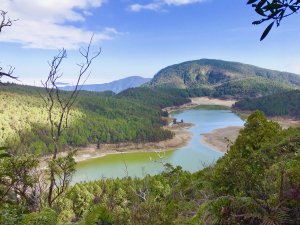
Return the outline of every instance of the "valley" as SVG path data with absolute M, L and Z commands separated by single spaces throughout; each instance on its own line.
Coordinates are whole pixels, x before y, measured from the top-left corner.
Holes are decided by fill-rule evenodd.
M 300 85 L 299 20 L 294 20 L 300 11 L 300 0 L 258 0 L 236 1 L 196 0 L 76 0 L 49 1 L 41 0 L 1 0 L 0 15 L 0 225 L 300 225 Z
M 166 216 L 168 222 L 179 219 L 173 212 L 181 213 L 183 206 L 187 215 L 181 217 L 179 224 L 196 224 L 203 219 L 202 210 L 209 213 L 211 209 L 200 209 L 207 206 L 213 207 L 216 201 L 226 198 L 230 193 L 233 197 L 229 199 L 242 208 L 245 202 L 239 203 L 239 195 L 246 195 L 251 204 L 255 204 L 256 198 L 243 193 L 249 190 L 253 191 L 253 186 L 274 185 L 278 180 L 273 177 L 273 170 L 278 174 L 277 165 L 283 163 L 289 172 L 286 178 L 297 190 L 299 136 L 298 97 L 298 78 L 290 74 L 269 71 L 270 79 L 251 76 L 246 79 L 247 74 L 240 74 L 213 84 L 201 84 L 182 89 L 176 87 L 175 82 L 170 87 L 157 85 L 152 82 L 139 87 L 126 89 L 117 94 L 110 91 L 100 92 L 81 91 L 71 112 L 68 125 L 62 134 L 58 143 L 59 152 L 56 160 L 52 158 L 53 144 L 51 140 L 47 112 L 40 97 L 44 92 L 44 88 L 12 84 L 3 85 L 0 90 L 0 126 L 2 131 L 0 137 L 1 146 L 7 146 L 3 154 L 7 152 L 14 157 L 0 159 L 0 190 L 7 187 L 6 182 L 18 172 L 19 182 L 31 182 L 26 188 L 29 195 L 35 189 L 45 186 L 50 166 L 55 165 L 59 183 L 69 178 L 69 185 L 53 208 L 37 213 L 45 218 L 43 213 L 52 213 L 59 220 L 74 224 L 90 224 L 83 222 L 96 210 L 97 215 L 104 208 L 114 218 L 118 218 L 126 224 L 136 221 L 133 217 L 137 208 L 145 207 L 146 211 L 141 215 L 149 215 L 149 209 L 159 209 L 159 216 Z M 291 199 L 284 205 L 293 209 L 298 207 Z M 70 92 L 59 90 L 61 96 L 66 99 Z M 24 221 L 17 212 L 13 221 Z M 26 218 L 35 214 L 27 208 Z M 188 70 L 182 72 L 184 80 L 189 74 Z M 55 113 L 59 112 L 58 104 L 54 104 Z M 269 192 L 274 197 L 273 191 L 279 193 L 276 187 Z M 191 201 L 207 197 L 212 200 Z M 220 67 L 220 73 L 231 74 Z M 285 190 L 290 190 L 289 184 L 284 184 Z M 28 181 L 27 173 L 35 179 Z M 0 210 L 15 214 L 9 209 L 4 209 Z M 275 117 L 282 126 L 272 121 Z M 259 189 L 254 193 L 266 193 Z M 119 208 L 114 208 L 110 204 L 116 204 Z M 265 111 L 267 119 L 260 110 Z M 264 183 L 266 176 L 269 184 Z M 169 214 L 169 206 L 173 208 Z M 13 203 L 12 210 L 17 204 Z M 225 66 L 231 65 L 228 61 Z M 142 219 L 140 224 L 147 220 Z

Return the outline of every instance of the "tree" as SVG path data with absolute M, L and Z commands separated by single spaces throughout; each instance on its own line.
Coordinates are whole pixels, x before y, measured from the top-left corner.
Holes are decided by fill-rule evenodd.
M 94 59 L 100 55 L 101 49 L 92 54 L 90 51 L 93 35 L 88 45 L 87 49 L 79 49 L 80 54 L 83 56 L 84 60 L 82 63 L 78 64 L 79 68 L 79 72 L 74 90 L 69 93 L 64 93 L 58 88 L 57 83 L 62 76 L 59 71 L 62 61 L 67 57 L 67 53 L 65 49 L 63 49 L 55 56 L 50 64 L 50 71 L 46 81 L 42 83 L 46 92 L 46 95 L 41 95 L 45 103 L 47 110 L 51 133 L 51 138 L 54 148 L 51 160 L 49 164 L 49 179 L 50 181 L 48 193 L 48 204 L 50 208 L 53 203 L 67 188 L 71 180 L 72 173 L 74 173 L 75 164 L 73 158 L 73 152 L 69 152 L 67 156 L 58 158 L 58 154 L 60 150 L 60 141 L 63 131 L 68 127 L 68 123 L 70 112 L 79 94 L 81 86 L 89 76 L 87 73 Z
M 269 33 L 273 27 L 275 23 L 278 27 L 283 19 L 298 12 L 300 8 L 300 1 L 298 0 L 248 0 L 247 4 L 252 5 L 252 6 L 259 15 L 263 17 L 262 19 L 253 22 L 254 25 L 258 25 L 265 22 L 270 21 L 272 21 L 267 27 L 264 31 L 262 35 L 260 40 L 262 41 Z
M 3 28 L 12 26 L 12 23 L 17 20 L 12 20 L 9 18 L 7 18 L 7 12 L 0 10 L 0 33 L 1 33 Z M 0 82 L 1 84 L 1 79 L 4 77 L 15 79 L 17 79 L 17 77 L 13 76 L 14 69 L 11 65 L 7 72 L 4 72 L 2 67 L 0 67 Z

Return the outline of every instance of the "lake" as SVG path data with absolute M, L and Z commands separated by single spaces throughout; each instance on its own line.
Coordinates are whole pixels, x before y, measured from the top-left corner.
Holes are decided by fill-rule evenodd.
M 163 171 L 163 163 L 170 163 L 174 166 L 180 165 L 185 170 L 192 172 L 194 172 L 202 168 L 215 162 L 218 158 L 222 157 L 224 153 L 216 151 L 200 142 L 202 133 L 207 133 L 219 128 L 223 128 L 229 126 L 243 126 L 244 122 L 241 118 L 229 110 L 211 109 L 198 107 L 198 108 L 177 111 L 171 114 L 179 121 L 182 120 L 187 123 L 192 123 L 195 125 L 188 129 L 193 135 L 193 136 L 186 146 L 173 150 L 159 153 L 151 152 L 144 152 L 108 155 L 104 157 L 92 159 L 80 162 L 77 165 L 76 172 L 73 178 L 73 183 L 84 181 L 90 181 L 105 178 L 121 178 L 128 175 L 134 177 L 142 177 L 147 174 L 154 175 Z

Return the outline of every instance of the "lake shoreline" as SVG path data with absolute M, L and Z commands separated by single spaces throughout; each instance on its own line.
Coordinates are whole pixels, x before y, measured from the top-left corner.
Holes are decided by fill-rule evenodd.
M 79 149 L 75 157 L 75 162 L 79 162 L 91 159 L 103 157 L 114 154 L 122 154 L 142 152 L 162 152 L 169 151 L 185 146 L 192 137 L 192 133 L 188 131 L 188 128 L 192 127 L 194 124 L 186 123 L 182 123 L 181 125 L 165 126 L 164 129 L 168 129 L 174 133 L 174 137 L 171 139 L 158 142 L 136 143 L 131 143 L 109 144 L 104 144 L 100 146 L 100 149 L 97 149 L 96 145 L 91 145 L 87 147 Z
M 228 140 L 232 143 L 235 143 L 234 142 L 238 136 L 239 132 L 243 127 L 235 126 L 228 126 L 228 127 L 216 129 L 208 133 L 203 133 L 200 141 L 201 143 L 206 145 L 217 151 L 226 153 L 229 149 L 228 144 L 229 144 Z M 300 126 L 300 120 L 288 117 L 267 117 L 267 119 L 272 120 L 279 123 L 282 127 L 284 129 L 286 129 L 290 127 L 295 127 Z M 233 110 L 232 111 L 241 117 L 245 119 L 253 112 L 245 112 Z
M 207 133 L 201 133 L 202 137 L 200 141 L 203 144 L 210 147 L 215 150 L 221 152 L 225 153 L 229 150 L 230 143 L 234 143 L 239 133 L 239 131 L 244 127 L 240 126 L 230 126 L 223 128 L 215 129 L 211 132 Z
M 158 142 L 136 143 L 130 143 L 108 144 L 101 144 L 99 150 L 95 144 L 80 148 L 74 148 L 71 150 L 76 150 L 76 153 L 74 157 L 75 162 L 80 162 L 92 159 L 104 157 L 108 155 L 119 154 L 135 153 L 140 152 L 162 152 L 171 151 L 177 148 L 185 146 L 192 137 L 192 133 L 187 130 L 194 125 L 190 123 L 180 123 L 170 126 L 164 126 L 163 129 L 168 129 L 174 133 L 174 138 Z M 47 157 L 42 157 L 40 165 L 41 168 L 47 168 L 47 161 L 51 160 L 51 156 L 45 156 Z M 68 151 L 59 152 L 58 156 L 63 157 L 67 155 Z
M 87 147 L 79 149 L 75 157 L 75 162 L 80 162 L 96 158 L 104 157 L 108 155 L 117 154 L 121 154 L 141 152 L 160 152 L 173 150 L 181 147 L 185 146 L 192 137 L 192 133 L 187 130 L 194 124 L 186 123 L 178 123 L 172 126 L 164 126 L 163 128 L 171 131 L 175 134 L 173 138 L 165 141 L 148 143 L 137 144 L 133 143 L 111 144 L 105 144 L 99 149 L 97 149 L 96 145 L 91 145 Z M 198 106 L 222 106 L 230 108 L 237 100 L 224 100 L 212 98 L 204 97 L 197 97 L 195 98 L 191 98 L 191 103 L 184 104 L 180 106 L 163 108 L 163 110 L 171 113 L 176 111 L 190 109 L 194 108 Z M 172 121 L 172 117 L 170 116 L 166 119 Z M 208 142 L 206 145 L 210 146 Z
M 235 99 L 227 100 L 218 99 L 214 98 L 204 97 L 193 97 L 195 98 L 190 98 L 192 102 L 184 104 L 180 106 L 177 106 L 167 107 L 162 110 L 169 112 L 168 113 L 176 112 L 175 111 L 190 109 L 194 108 L 198 106 L 222 106 L 227 108 L 230 109 L 236 101 Z
M 172 139 L 166 140 L 160 142 L 136 143 L 105 144 L 100 145 L 102 146 L 98 150 L 96 145 L 90 145 L 86 147 L 71 149 L 73 150 L 78 149 L 74 158 L 76 162 L 80 162 L 92 159 L 103 157 L 114 154 L 123 154 L 141 152 L 158 152 L 169 151 L 185 146 L 193 136 L 188 130 L 194 124 L 186 123 L 178 123 L 171 126 L 164 126 L 163 128 L 171 131 L 174 133 L 174 137 Z M 204 97 L 198 97 L 194 98 L 191 98 L 191 102 L 180 106 L 163 108 L 163 110 L 171 113 L 176 111 L 190 109 L 194 108 L 198 106 L 222 106 L 230 108 L 236 101 L 234 100 L 224 100 L 212 98 Z M 51 159 L 51 155 L 46 157 L 42 157 L 41 167 L 45 168 L 47 164 L 45 163 Z M 67 151 L 59 153 L 59 156 L 66 156 Z M 167 119 L 171 121 L 173 119 L 170 115 Z M 210 143 L 204 143 L 208 146 L 210 146 Z
M 194 124 L 182 123 L 178 123 L 172 126 L 166 126 L 162 128 L 172 131 L 176 135 L 171 139 L 155 143 L 150 143 L 136 144 L 132 143 L 114 144 L 107 144 L 103 145 L 101 149 L 97 149 L 95 144 L 88 147 L 79 149 L 75 157 L 75 161 L 79 162 L 91 159 L 102 157 L 113 154 L 135 153 L 138 152 L 157 152 L 168 151 L 176 149 L 185 146 L 192 137 L 192 133 L 187 130 Z M 237 100 L 224 100 L 212 98 L 204 97 L 197 97 L 195 98 L 191 98 L 191 103 L 184 104 L 180 106 L 163 108 L 163 110 L 171 113 L 176 111 L 190 109 L 194 108 L 198 106 L 222 106 L 230 108 Z M 166 119 L 173 120 L 170 116 Z M 209 146 L 209 142 L 207 145 Z

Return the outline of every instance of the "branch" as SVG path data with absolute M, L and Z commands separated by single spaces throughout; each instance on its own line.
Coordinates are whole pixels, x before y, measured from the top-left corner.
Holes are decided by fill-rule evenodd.
M 1 83 L 1 79 L 4 77 L 16 80 L 18 80 L 18 77 L 17 77 L 13 75 L 15 68 L 11 66 L 10 67 L 8 71 L 9 72 L 3 72 L 3 68 L 1 66 L 0 69 L 0 85 Z
M 8 13 L 2 10 L 0 10 L 0 18 L 1 16 L 0 23 L 0 33 L 1 33 L 3 28 L 6 27 L 12 26 L 12 23 L 18 20 L 19 19 L 15 20 L 11 20 L 10 18 L 6 18 L 6 14 Z
M 255 10 L 255 12 L 264 18 L 261 19 L 253 22 L 254 25 L 257 25 L 263 23 L 267 21 L 272 21 L 264 31 L 261 37 L 261 41 L 267 36 L 273 27 L 274 23 L 278 26 L 280 26 L 282 19 L 290 16 L 296 13 L 300 10 L 300 1 L 298 0 L 279 0 L 281 1 L 275 0 L 248 0 L 247 4 L 251 5 Z

